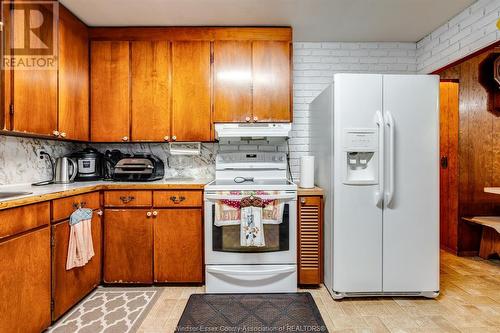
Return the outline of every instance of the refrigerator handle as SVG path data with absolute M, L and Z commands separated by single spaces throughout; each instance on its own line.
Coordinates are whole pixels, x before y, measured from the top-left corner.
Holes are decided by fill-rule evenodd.
M 394 196 L 394 166 L 395 160 L 394 156 L 395 152 L 394 146 L 395 142 L 394 139 L 395 127 L 394 120 L 390 111 L 386 111 L 385 114 L 386 125 L 389 129 L 389 171 L 388 190 L 385 194 L 385 203 L 388 208 L 391 204 Z
M 383 203 L 384 195 L 384 158 L 385 160 L 384 151 L 384 140 L 385 136 L 384 132 L 385 130 L 384 128 L 385 126 L 382 112 L 377 110 L 376 115 L 376 120 L 375 120 L 379 130 L 378 132 L 379 136 L 379 153 L 378 162 L 379 184 L 379 188 L 376 193 L 376 206 L 381 208 Z

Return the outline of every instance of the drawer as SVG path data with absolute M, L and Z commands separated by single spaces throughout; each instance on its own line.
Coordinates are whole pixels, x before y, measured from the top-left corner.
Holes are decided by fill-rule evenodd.
M 45 202 L 3 210 L 0 211 L 0 239 L 7 237 L 44 225 L 48 225 L 50 221 L 50 202 Z
M 184 190 L 165 190 L 163 191 L 155 191 L 153 195 L 153 203 L 154 207 L 201 207 L 203 198 L 202 191 Z
M 98 209 L 100 208 L 100 203 L 99 192 L 94 192 L 53 200 L 53 206 L 52 221 L 58 221 L 69 218 L 76 208 L 81 207 L 85 208 Z
M 152 207 L 152 191 L 104 191 L 104 200 L 105 206 L 110 207 Z

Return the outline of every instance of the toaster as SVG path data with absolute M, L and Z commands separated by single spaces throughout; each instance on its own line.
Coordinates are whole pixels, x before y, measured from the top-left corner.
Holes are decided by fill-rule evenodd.
M 151 154 L 136 154 L 124 157 L 118 160 L 114 166 L 112 176 L 113 180 L 118 181 L 150 181 L 162 179 L 164 176 L 164 164 L 162 160 L 156 156 Z

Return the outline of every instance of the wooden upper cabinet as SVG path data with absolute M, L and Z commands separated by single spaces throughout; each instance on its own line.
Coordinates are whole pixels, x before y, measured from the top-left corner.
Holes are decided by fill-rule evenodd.
M 206 41 L 180 41 L 172 43 L 172 93 L 173 97 L 172 106 L 172 127 L 171 132 L 173 141 L 211 141 L 211 66 L 210 62 L 211 52 L 210 42 Z
M 131 133 L 131 141 L 163 141 L 169 140 L 170 134 L 170 52 L 168 41 L 133 41 L 131 45 L 131 113 L 132 120 Z
M 11 73 L 13 77 L 12 93 L 13 97 L 11 101 L 14 113 L 12 117 L 12 130 L 19 132 L 24 132 L 45 135 L 53 135 L 53 132 L 57 130 L 57 66 L 50 69 L 21 69 L 21 67 L 16 67 Z M 14 15 L 12 19 L 13 21 L 13 30 L 12 35 L 14 47 L 20 42 L 24 40 L 25 28 L 24 15 Z M 32 9 L 43 11 L 44 20 L 51 20 L 52 11 L 50 6 L 31 4 Z M 39 33 L 42 43 L 52 32 L 51 25 L 41 25 Z M 30 59 L 38 54 L 42 56 L 45 50 L 42 47 L 38 53 L 36 48 L 30 47 L 29 54 Z
M 92 41 L 91 46 L 91 140 L 95 142 L 112 142 L 129 141 L 130 114 L 129 91 L 129 41 Z
M 254 41 L 252 45 L 253 81 L 253 113 L 254 121 L 269 122 L 291 122 L 291 77 L 290 42 L 272 41 Z
M 60 6 L 59 37 L 59 75 L 58 79 L 59 91 L 58 104 L 59 108 L 58 112 L 58 127 L 59 135 L 63 138 L 74 140 L 87 141 L 89 138 L 89 68 L 88 30 L 85 24 L 84 24 L 70 12 L 62 6 Z
M 214 41 L 214 72 L 213 76 L 214 86 L 214 122 L 244 122 L 252 119 L 252 45 L 251 41 Z

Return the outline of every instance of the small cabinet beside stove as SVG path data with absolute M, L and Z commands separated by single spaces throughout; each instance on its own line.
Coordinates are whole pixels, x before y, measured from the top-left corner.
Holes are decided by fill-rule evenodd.
M 298 281 L 299 285 L 318 285 L 322 283 L 323 277 L 323 213 L 322 196 L 298 196 Z

